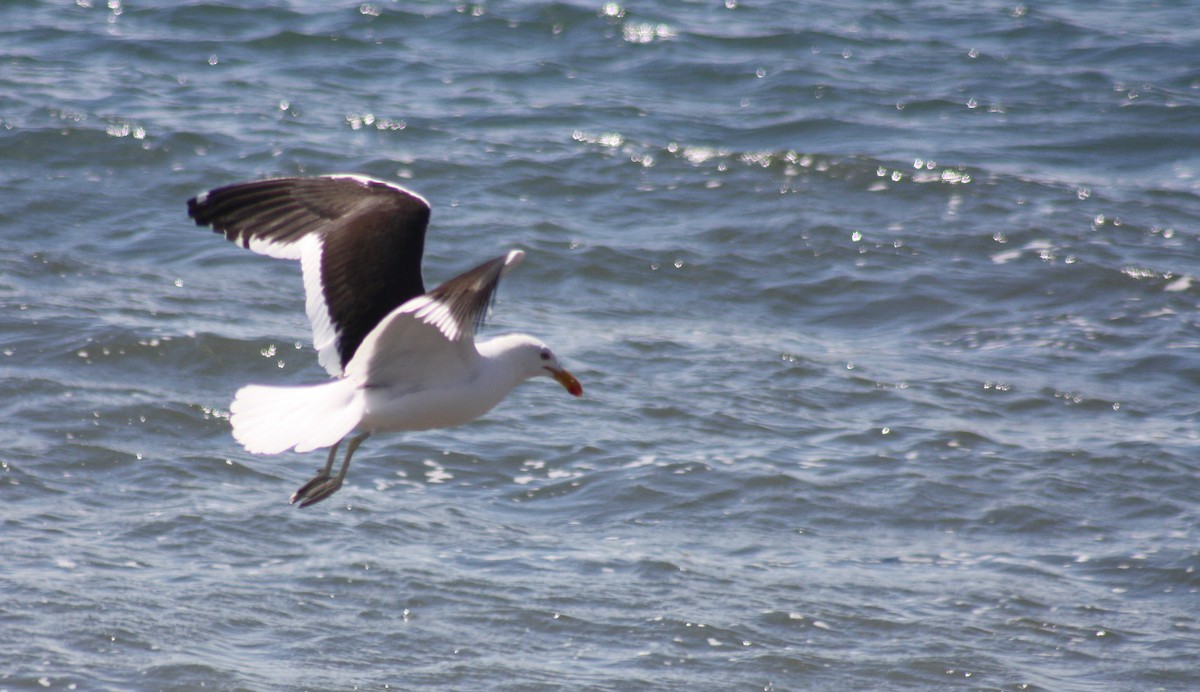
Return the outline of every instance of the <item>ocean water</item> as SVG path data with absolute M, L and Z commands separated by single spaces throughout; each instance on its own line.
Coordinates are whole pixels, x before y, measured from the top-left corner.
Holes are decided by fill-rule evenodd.
M 1197 689 L 1200 677 L 1200 16 L 1191 2 L 794 2 L 790 0 L 413 2 L 11 1 L 0 13 L 0 690 L 411 690 Z M 525 330 L 549 342 L 586 388 L 578 401 L 547 380 L 526 383 L 486 418 L 457 429 L 374 437 L 358 452 L 345 488 L 328 502 L 300 511 L 286 500 L 324 460 L 323 453 L 250 456 L 231 439 L 227 404 L 243 383 L 310 384 L 325 377 L 310 346 L 297 265 L 244 252 L 186 218 L 185 199 L 211 187 L 264 176 L 356 172 L 406 184 L 434 204 L 424 275 L 429 286 L 514 247 L 529 255 L 503 285 L 486 333 Z

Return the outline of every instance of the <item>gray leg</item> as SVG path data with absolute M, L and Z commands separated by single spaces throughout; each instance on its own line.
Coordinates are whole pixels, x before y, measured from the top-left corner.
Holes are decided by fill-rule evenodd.
M 343 462 L 336 476 L 330 476 L 336 451 L 341 441 L 332 447 L 326 463 L 322 470 L 307 483 L 295 492 L 291 498 L 292 505 L 298 502 L 302 508 L 324 500 L 341 488 L 344 479 L 349 467 L 351 458 L 354 452 L 369 435 L 369 433 L 361 433 L 350 440 Z
M 332 468 L 336 452 L 342 441 L 341 439 L 331 447 L 326 463 L 321 471 L 319 471 L 318 475 L 328 476 Z

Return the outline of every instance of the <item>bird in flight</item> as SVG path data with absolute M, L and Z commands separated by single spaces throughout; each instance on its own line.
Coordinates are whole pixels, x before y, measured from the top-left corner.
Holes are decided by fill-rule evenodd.
M 368 436 L 376 433 L 443 428 L 467 423 L 489 412 L 519 383 L 536 376 L 550 376 L 574 396 L 582 396 L 582 386 L 544 342 L 525 334 L 509 334 L 477 342 L 474 338 L 495 296 L 500 279 L 520 263 L 525 253 L 516 249 L 470 269 L 427 292 L 422 281 L 421 263 L 430 206 L 421 196 L 396 185 L 352 174 L 259 180 L 216 188 L 188 200 L 188 216 L 250 250 L 270 257 L 300 260 L 317 360 L 334 379 L 321 384 L 287 387 L 251 385 L 239 389 L 230 407 L 233 437 L 251 453 L 305 452 L 330 446 L 328 458 L 317 474 L 290 497 L 303 508 L 326 499 L 341 488 L 354 452 Z M 338 473 L 331 473 L 339 445 L 350 438 Z

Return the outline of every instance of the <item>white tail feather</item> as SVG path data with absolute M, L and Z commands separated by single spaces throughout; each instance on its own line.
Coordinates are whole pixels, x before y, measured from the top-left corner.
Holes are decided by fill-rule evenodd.
M 272 454 L 292 449 L 303 452 L 335 444 L 356 427 L 362 418 L 364 404 L 362 392 L 354 380 L 343 379 L 319 385 L 295 387 L 247 386 L 240 389 L 230 407 L 234 438 L 251 453 Z

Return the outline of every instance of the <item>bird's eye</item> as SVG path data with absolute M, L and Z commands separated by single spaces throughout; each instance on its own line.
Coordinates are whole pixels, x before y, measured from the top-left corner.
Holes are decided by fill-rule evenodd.
M 543 349 L 540 353 L 540 357 L 542 361 L 547 361 L 551 359 L 551 353 L 547 350 Z

